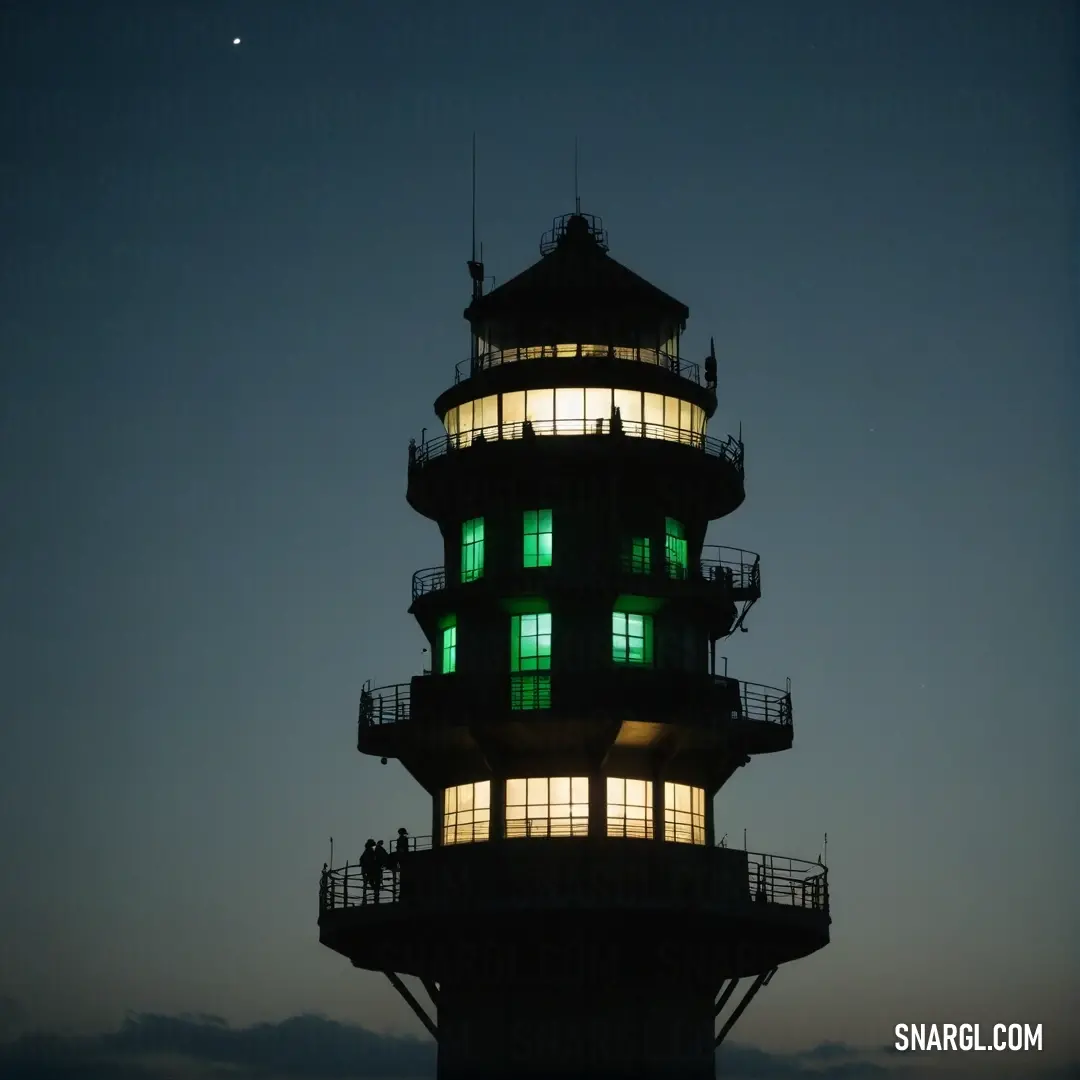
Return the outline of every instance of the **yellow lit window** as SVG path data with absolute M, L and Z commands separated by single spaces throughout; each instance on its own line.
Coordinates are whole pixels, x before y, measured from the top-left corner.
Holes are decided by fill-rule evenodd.
M 584 777 L 510 779 L 506 781 L 506 837 L 550 837 L 585 836 L 588 832 L 588 778 Z
M 677 783 L 665 782 L 664 821 L 665 841 L 705 845 L 705 789 Z
M 652 782 L 642 780 L 607 778 L 607 836 L 649 839 L 653 837 L 653 821 Z
M 686 442 L 699 442 L 705 426 L 705 413 L 701 408 L 679 398 L 637 391 L 599 387 L 562 387 L 510 392 L 465 402 L 449 410 L 442 419 L 455 447 L 466 448 L 481 434 L 488 440 L 522 437 L 524 420 L 530 421 L 534 435 L 587 434 L 608 429 L 615 407 L 619 409 L 624 434 Z
M 451 844 L 485 841 L 489 838 L 490 816 L 490 780 L 454 786 L 445 790 L 443 804 L 443 844 Z

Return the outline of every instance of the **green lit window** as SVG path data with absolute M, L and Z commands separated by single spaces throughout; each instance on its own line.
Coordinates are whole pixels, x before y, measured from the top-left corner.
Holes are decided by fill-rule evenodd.
M 441 632 L 441 674 L 447 674 L 454 673 L 456 669 L 456 620 L 455 616 L 450 616 L 443 625 Z
M 551 668 L 552 621 L 550 613 L 537 613 L 511 616 L 511 707 L 515 709 L 550 709 L 550 675 L 526 674 L 521 673 L 546 672 Z
M 653 657 L 653 634 L 652 615 L 647 615 L 621 612 L 615 611 L 612 617 L 612 653 L 614 661 L 622 663 L 639 664 L 651 664 Z
M 462 526 L 461 559 L 461 581 L 466 582 L 476 580 L 483 576 L 484 564 L 484 519 L 480 517 L 465 521 Z
M 516 674 L 511 676 L 511 708 L 517 710 L 545 710 L 551 708 L 551 676 L 547 674 Z
M 631 542 L 630 570 L 634 573 L 642 573 L 647 574 L 651 572 L 651 546 L 649 537 L 633 537 Z
M 538 613 L 512 616 L 511 623 L 511 672 L 550 670 L 551 664 L 551 646 L 552 634 L 550 613 Z
M 524 511 L 523 562 L 524 567 L 547 567 L 552 565 L 552 511 L 549 509 Z
M 665 539 L 665 556 L 668 573 L 671 577 L 680 578 L 685 577 L 688 569 L 688 549 L 684 525 L 672 518 L 666 518 Z

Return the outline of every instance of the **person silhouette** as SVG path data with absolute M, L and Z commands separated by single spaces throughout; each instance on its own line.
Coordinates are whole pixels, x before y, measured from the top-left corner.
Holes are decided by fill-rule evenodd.
M 368 839 L 365 844 L 365 849 L 359 860 L 362 878 L 365 889 L 365 901 L 367 891 L 371 890 L 374 903 L 378 903 L 382 876 L 382 868 L 374 839 Z
M 380 872 L 380 881 L 381 879 L 383 870 L 391 869 L 391 858 L 384 845 L 384 841 L 379 840 L 376 845 L 375 851 Z

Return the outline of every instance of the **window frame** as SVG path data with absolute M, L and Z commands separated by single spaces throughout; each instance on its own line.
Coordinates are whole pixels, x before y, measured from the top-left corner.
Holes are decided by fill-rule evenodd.
M 639 667 L 652 667 L 654 662 L 654 636 L 655 628 L 652 614 L 621 611 L 617 609 L 612 612 L 611 640 L 612 661 L 617 664 L 624 664 Z M 641 659 L 633 658 L 631 642 L 641 640 Z M 641 620 L 641 634 L 631 634 L 631 620 Z M 624 643 L 620 651 L 619 645 L 620 639 Z M 618 623 L 622 620 L 621 629 Z
M 553 566 L 553 513 L 551 509 L 523 510 L 522 525 L 523 546 L 522 551 L 523 568 L 545 568 Z M 543 537 L 547 537 L 546 553 L 544 549 Z
M 670 517 L 665 517 L 665 538 L 664 555 L 666 572 L 669 577 L 677 579 L 686 578 L 689 574 L 688 544 L 685 526 L 682 522 Z
M 460 574 L 462 583 L 468 583 L 483 578 L 484 572 L 485 519 L 481 516 L 461 522 L 461 563 Z
M 457 623 L 456 616 L 450 615 L 445 618 L 440 627 L 440 650 L 439 673 L 446 675 L 456 673 Z M 449 665 L 446 663 L 449 656 Z

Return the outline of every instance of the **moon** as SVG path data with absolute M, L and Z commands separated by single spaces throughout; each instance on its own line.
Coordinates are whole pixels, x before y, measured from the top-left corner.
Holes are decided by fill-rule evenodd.
M 233 39 L 232 43 L 235 47 L 241 44 L 241 38 L 237 37 Z

